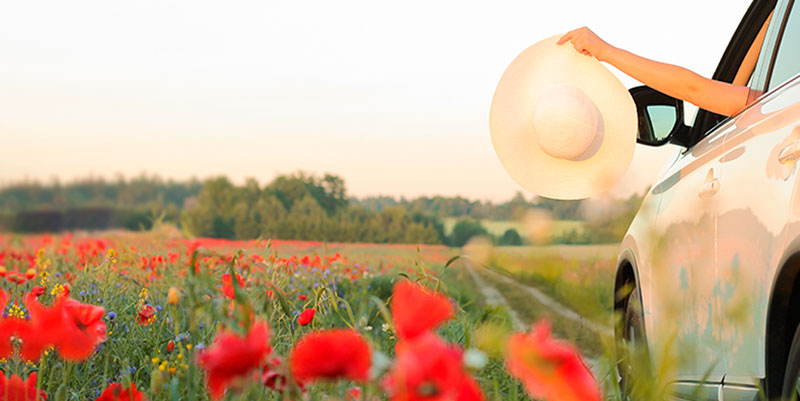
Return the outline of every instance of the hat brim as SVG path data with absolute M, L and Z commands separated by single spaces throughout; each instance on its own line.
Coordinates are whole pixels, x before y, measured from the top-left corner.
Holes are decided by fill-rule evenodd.
M 619 80 L 595 58 L 580 54 L 569 44 L 557 45 L 558 35 L 532 45 L 515 58 L 503 74 L 493 97 L 490 114 L 490 130 L 494 148 L 503 166 L 512 178 L 525 189 L 540 196 L 556 199 L 582 199 L 607 190 L 624 174 L 633 156 L 637 132 L 636 107 L 631 96 Z M 533 132 L 533 111 L 543 90 L 559 84 L 571 85 L 580 89 L 592 100 L 602 116 L 602 141 L 594 154 L 582 160 L 572 160 L 555 158 L 544 152 L 539 145 Z

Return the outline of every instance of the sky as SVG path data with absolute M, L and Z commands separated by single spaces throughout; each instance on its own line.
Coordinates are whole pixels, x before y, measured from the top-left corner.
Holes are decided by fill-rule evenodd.
M 155 174 L 172 180 L 226 175 L 238 183 L 250 176 L 265 184 L 278 175 L 300 170 L 317 174 L 328 172 L 344 177 L 350 195 L 418 196 L 435 194 L 502 201 L 523 190 L 506 174 L 493 150 L 488 127 L 490 101 L 502 73 L 517 54 L 535 42 L 586 25 L 611 44 L 646 57 L 687 67 L 709 77 L 750 2 L 742 0 L 710 1 L 579 0 L 567 1 L 270 1 L 31 1 L 0 3 L 0 186 L 26 180 L 42 181 Z M 671 145 L 653 149 L 638 145 L 631 167 L 610 194 L 623 197 L 651 185 L 665 162 L 680 149 Z M 614 70 L 626 88 L 639 83 Z

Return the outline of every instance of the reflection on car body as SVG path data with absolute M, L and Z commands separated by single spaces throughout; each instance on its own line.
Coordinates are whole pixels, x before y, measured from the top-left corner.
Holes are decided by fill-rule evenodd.
M 632 90 L 640 120 L 639 143 L 658 146 L 671 143 L 681 146 L 680 152 L 652 187 L 623 241 L 615 287 L 620 295 L 614 305 L 623 317 L 617 327 L 620 349 L 635 342 L 646 345 L 650 366 L 657 366 L 667 354 L 660 351 L 670 346 L 679 357 L 670 389 L 676 399 L 729 400 L 754 400 L 762 388 L 769 398 L 790 397 L 796 391 L 800 370 L 800 203 L 798 161 L 800 151 L 800 3 L 792 0 L 764 1 L 756 0 L 745 14 L 713 78 L 729 82 L 745 78 L 753 93 L 761 94 L 750 106 L 728 120 L 701 110 L 692 127 L 686 126 L 679 102 L 643 86 Z M 654 122 L 663 117 L 652 114 L 652 106 L 671 106 L 675 123 L 665 129 Z M 743 61 L 748 48 L 758 50 L 758 62 L 747 67 Z M 619 372 L 621 379 L 631 374 L 622 361 Z M 631 382 L 622 380 L 623 392 Z M 763 43 L 756 42 L 760 31 Z

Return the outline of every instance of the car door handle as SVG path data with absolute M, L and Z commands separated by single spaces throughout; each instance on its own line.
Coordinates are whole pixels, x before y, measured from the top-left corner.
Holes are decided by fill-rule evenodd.
M 718 192 L 720 185 L 718 179 L 715 178 L 710 181 L 706 182 L 702 185 L 699 193 L 699 197 L 705 199 L 710 198 Z
M 718 192 L 720 186 L 719 181 L 715 176 L 714 169 L 709 169 L 703 184 L 701 185 L 699 193 L 700 198 L 706 199 L 711 197 Z
M 800 140 L 795 140 L 788 145 L 782 149 L 778 157 L 778 161 L 783 164 L 800 159 Z

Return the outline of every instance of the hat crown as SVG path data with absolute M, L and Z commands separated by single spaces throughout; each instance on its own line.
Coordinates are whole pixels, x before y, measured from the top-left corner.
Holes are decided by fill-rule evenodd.
M 592 146 L 602 131 L 602 116 L 596 105 L 582 90 L 575 86 L 567 84 L 559 84 L 545 88 L 539 96 L 532 114 L 532 132 L 535 136 L 537 142 L 543 151 L 554 158 L 572 160 L 580 160 L 587 151 L 597 146 Z

